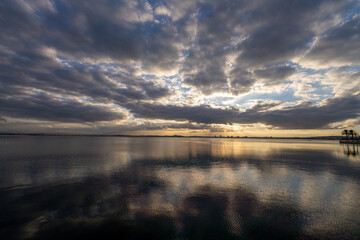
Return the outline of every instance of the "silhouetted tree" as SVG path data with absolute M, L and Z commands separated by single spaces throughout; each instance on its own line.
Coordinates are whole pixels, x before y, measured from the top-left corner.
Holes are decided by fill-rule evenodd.
M 342 135 L 345 135 L 347 141 L 349 133 L 349 132 L 350 131 L 346 129 L 342 131 Z
M 352 141 L 353 139 L 353 130 L 350 129 L 348 132 L 348 135 L 351 136 Z
M 348 134 L 351 135 L 352 140 L 354 141 L 354 139 L 355 131 L 351 129 L 351 130 L 348 131 Z
M 354 136 L 357 141 L 358 139 L 358 135 L 359 135 L 355 130 L 354 132 Z

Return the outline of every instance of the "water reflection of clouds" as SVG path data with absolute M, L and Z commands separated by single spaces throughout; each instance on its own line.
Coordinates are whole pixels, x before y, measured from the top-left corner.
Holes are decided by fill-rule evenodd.
M 330 173 L 321 173 L 317 175 L 310 174 L 302 170 L 295 170 L 287 171 L 284 167 L 280 168 L 278 172 L 274 171 L 268 172 L 259 172 L 259 170 L 247 164 L 243 164 L 235 168 L 216 166 L 206 169 L 193 169 L 189 172 L 182 169 L 163 169 L 157 172 L 159 178 L 163 179 L 169 182 L 172 187 L 170 190 L 174 199 L 180 199 L 185 196 L 196 192 L 201 186 L 208 185 L 227 191 L 231 189 L 243 188 L 248 189 L 254 193 L 259 201 L 266 203 L 275 196 L 279 197 L 283 203 L 288 202 L 295 202 L 302 210 L 311 212 L 316 211 L 322 212 L 316 219 L 308 219 L 314 225 L 318 221 L 328 221 L 337 223 L 336 219 L 344 219 L 347 214 L 358 210 L 355 196 L 360 196 L 360 190 L 357 182 L 343 180 Z
M 122 168 L 126 168 L 130 163 L 132 158 L 131 153 L 128 149 L 128 141 L 118 138 L 88 138 L 80 137 L 73 139 L 70 137 L 61 137 L 59 139 L 52 137 L 44 137 L 43 139 L 38 137 L 23 137 L 21 146 L 11 144 L 11 143 L 0 146 L 7 151 L 1 151 L 0 172 L 0 187 L 7 187 L 29 185 L 39 185 L 51 182 L 55 183 L 84 178 L 101 174 L 108 174 Z
M 340 147 L 332 142 L 297 141 L 285 142 L 280 140 L 264 141 L 233 139 L 184 139 L 168 138 L 164 139 L 158 138 L 90 138 L 80 137 L 76 138 L 62 137 L 54 139 L 54 137 L 45 137 L 41 140 L 35 137 L 23 137 L 22 143 L 11 141 L 1 146 L 7 150 L 1 151 L 2 159 L 7 159 L 7 162 L 1 161 L 2 177 L 0 182 L 4 186 L 30 184 L 38 184 L 49 181 L 57 181 L 76 178 L 81 178 L 98 174 L 109 173 L 125 167 L 133 161 L 141 160 L 148 161 L 150 165 L 154 160 L 161 164 L 174 164 L 196 166 L 209 166 L 223 161 L 252 161 L 253 164 L 257 164 L 259 168 L 271 166 L 264 161 L 270 161 L 274 164 L 285 164 L 297 167 L 306 167 L 306 163 L 301 159 L 297 162 L 289 158 L 301 156 L 310 152 L 311 161 L 317 161 L 314 157 L 315 151 L 331 159 L 356 160 L 360 157 L 349 153 L 349 157 L 341 153 Z M 356 165 L 356 161 L 351 161 Z
M 152 234 L 157 238 L 168 239 L 172 236 L 196 238 L 197 234 L 228 237 L 249 236 L 256 238 L 277 234 L 282 237 L 317 236 L 324 238 L 329 230 L 334 236 L 359 236 L 360 210 L 356 201 L 360 197 L 359 177 L 360 169 L 356 161 L 346 161 L 337 155 L 343 149 L 334 143 L 311 143 L 298 141 L 288 144 L 281 141 L 270 142 L 260 141 L 223 140 L 155 138 L 79 138 L 68 143 L 63 139 L 59 140 L 64 149 L 36 153 L 43 148 L 31 142 L 24 143 L 26 151 L 12 155 L 8 152 L 6 156 L 11 156 L 15 163 L 1 162 L 2 168 L 1 186 L 10 187 L 0 189 L 1 216 L 10 216 L 2 222 L 8 226 L 5 235 L 12 231 L 42 238 L 52 238 L 59 228 L 69 229 L 63 237 L 76 236 L 95 238 L 100 233 L 110 232 L 110 236 L 134 238 Z M 46 149 L 53 149 L 60 142 L 48 139 L 44 141 Z M 15 184 L 31 184 L 21 189 L 11 188 Z M 77 233 L 78 229 L 85 231 L 84 235 Z M 153 227 L 153 231 L 148 229 L 149 224 Z M 165 235 L 158 235 L 167 230 Z

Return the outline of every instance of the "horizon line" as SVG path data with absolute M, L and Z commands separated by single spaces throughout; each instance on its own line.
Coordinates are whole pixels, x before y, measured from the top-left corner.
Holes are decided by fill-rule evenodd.
M 68 133 L 70 134 L 64 133 L 1 133 L 0 131 L 0 136 L 12 135 L 23 136 L 82 136 L 87 137 L 85 136 L 92 137 L 172 137 L 195 138 L 240 138 L 245 139 L 249 138 L 260 139 L 325 139 L 329 140 L 329 138 L 333 138 L 330 140 L 339 140 L 339 138 L 343 138 L 344 137 L 340 135 L 332 136 L 316 136 L 300 137 L 290 136 L 286 137 L 270 136 L 235 136 L 227 135 L 229 136 L 217 135 L 200 136 L 198 135 L 147 135 L 143 134 L 139 135 L 123 134 L 74 134 Z

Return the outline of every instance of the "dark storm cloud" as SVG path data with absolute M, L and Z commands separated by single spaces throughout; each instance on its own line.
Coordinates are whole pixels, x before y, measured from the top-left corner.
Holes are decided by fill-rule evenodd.
M 55 121 L 58 122 L 87 122 L 104 121 L 119 120 L 125 118 L 122 113 L 112 111 L 102 106 L 95 106 L 73 101 L 65 100 L 55 99 L 43 94 L 37 94 L 39 95 L 20 98 L 0 98 L 0 112 L 7 116 L 18 118 L 24 118 Z
M 360 114 L 356 109 L 360 109 L 360 95 L 355 95 L 350 97 L 327 99 L 322 106 L 317 106 L 311 103 L 305 103 L 298 105 L 277 110 L 270 109 L 277 106 L 281 103 L 273 103 L 267 104 L 262 102 L 243 112 L 233 108 L 223 109 L 218 109 L 207 106 L 181 106 L 152 104 L 140 103 L 126 106 L 134 113 L 136 117 L 146 118 L 161 119 L 187 120 L 193 122 L 211 124 L 209 123 L 224 124 L 238 123 L 242 124 L 255 123 L 261 123 L 275 127 L 286 129 L 302 129 L 323 128 L 327 127 L 330 123 L 342 121 L 352 118 L 358 118 Z
M 281 103 L 279 102 L 268 102 L 258 101 L 256 104 L 251 107 L 248 111 L 255 112 L 261 112 L 269 110 L 275 107 L 277 107 L 281 105 Z
M 186 106 L 166 105 L 143 103 L 138 103 L 134 104 L 128 104 L 127 106 L 136 117 L 148 118 L 157 119 L 178 120 L 183 121 L 190 121 L 200 123 L 230 123 L 239 116 L 239 112 L 234 109 L 215 109 L 205 105 L 201 106 Z
M 261 78 L 259 79 L 264 79 L 267 81 L 264 81 L 265 85 L 275 85 L 280 83 L 284 81 L 288 77 L 295 73 L 296 69 L 295 67 L 288 66 L 284 65 L 286 66 L 281 66 L 271 67 L 263 69 L 259 69 L 254 71 L 256 77 Z
M 227 80 L 225 75 L 221 67 L 217 64 L 213 64 L 213 65 L 206 66 L 204 70 L 198 72 L 193 74 L 189 74 L 185 75 L 185 82 L 190 85 L 195 86 L 201 89 L 204 94 L 208 95 L 214 92 L 227 91 Z
M 236 95 L 248 92 L 253 85 L 254 85 L 256 81 L 252 73 L 247 71 L 242 70 L 238 68 L 234 68 L 230 73 L 230 82 L 231 92 Z
M 352 118 L 356 118 L 360 116 L 360 112 L 354 109 L 360 109 L 360 95 L 356 95 L 352 96 L 340 98 L 327 99 L 322 106 L 317 106 L 311 103 L 306 103 L 291 107 L 279 110 L 272 110 L 260 112 L 257 106 L 252 109 L 247 110 L 242 116 L 244 121 L 249 123 L 252 122 L 258 122 L 285 129 L 304 129 L 323 128 L 327 127 L 330 123 L 342 121 Z

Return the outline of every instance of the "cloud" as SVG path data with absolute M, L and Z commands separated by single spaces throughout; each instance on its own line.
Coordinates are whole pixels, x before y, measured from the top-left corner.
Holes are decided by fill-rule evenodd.
M 199 72 L 193 74 L 189 74 L 185 75 L 185 83 L 196 87 L 201 89 L 201 90 L 204 94 L 209 95 L 214 92 L 219 92 L 224 91 L 226 92 L 228 90 L 226 77 L 223 71 L 219 65 L 215 64 L 214 65 L 210 65 L 205 67 L 205 69 Z
M 83 103 L 78 101 L 63 99 L 62 100 L 53 98 L 45 94 L 40 94 L 35 96 L 29 96 L 18 98 L 0 98 L 0 112 L 7 116 L 18 118 L 26 118 L 44 120 L 48 120 L 58 122 L 79 122 L 84 123 L 88 122 L 105 121 L 120 120 L 125 117 L 123 113 L 112 110 L 103 106 L 97 106 Z
M 239 49 L 242 51 L 237 60 L 238 64 L 249 67 L 254 66 L 259 66 L 272 63 L 286 62 L 304 53 L 309 47 L 309 43 L 320 33 L 328 29 L 324 28 L 315 30 L 318 25 L 324 25 L 338 16 L 345 9 L 350 7 L 347 1 L 287 1 L 286 3 L 279 1 L 265 1 L 260 3 L 256 7 L 245 19 L 246 26 L 249 26 L 246 32 L 248 36 L 244 41 L 239 44 Z M 329 28 L 332 26 L 325 26 Z
M 110 58 L 122 62 L 129 63 L 132 61 L 140 61 L 145 66 L 149 67 L 154 66 L 162 68 L 167 68 L 171 66 L 173 61 L 179 54 L 176 44 L 176 28 L 170 25 L 156 24 L 153 20 L 152 8 L 147 1 L 130 2 L 126 1 L 107 1 L 103 2 L 93 1 L 88 2 L 89 6 L 71 1 L 56 1 L 55 6 L 57 11 L 44 14 L 42 23 L 45 30 L 46 37 L 44 40 L 44 44 L 56 47 L 59 52 L 68 57 L 79 59 L 93 59 Z
M 13 97 L 17 95 L 17 101 L 25 100 L 30 101 L 31 96 L 24 97 L 27 93 L 28 89 L 45 92 L 49 95 L 54 94 L 59 94 L 74 97 L 81 97 L 86 98 L 95 103 L 115 103 L 119 104 L 134 100 L 156 100 L 168 96 L 172 93 L 169 88 L 156 82 L 148 81 L 134 74 L 130 68 L 130 72 L 110 72 L 96 67 L 96 65 L 88 66 L 70 62 L 60 63 L 42 49 L 30 49 L 32 50 L 22 52 L 21 55 L 17 54 L 8 60 L 14 64 L 0 63 L 0 69 L 2 70 L 0 74 L 1 80 L 0 84 L 2 87 L 0 91 L 0 95 L 3 98 Z M 33 114 L 36 120 L 37 114 Z M 2 104 L 10 103 L 6 101 Z M 56 120 L 52 118 L 49 120 Z
M 230 123 L 230 120 L 235 118 L 239 115 L 238 111 L 234 111 L 233 109 L 216 109 L 206 105 L 200 106 L 187 106 L 165 105 L 158 104 L 140 103 L 134 104 L 128 104 L 127 106 L 136 117 L 155 119 L 177 120 L 180 121 L 190 121 L 200 123 Z
M 29 96 L 25 93 L 30 89 L 47 93 L 47 97 L 54 94 L 86 98 L 95 104 L 122 103 L 134 100 L 156 100 L 171 94 L 169 88 L 154 81 L 148 81 L 136 75 L 132 67 L 114 63 L 116 68 L 122 68 L 126 70 L 112 72 L 95 64 L 82 63 L 80 59 L 90 59 L 95 61 L 100 57 L 111 58 L 115 61 L 126 61 L 142 59 L 142 63 L 145 67 L 145 55 L 149 55 L 149 61 L 155 65 L 162 65 L 158 62 L 167 59 L 165 55 L 148 51 L 158 51 L 167 55 L 176 52 L 175 48 L 171 49 L 160 43 L 172 45 L 172 41 L 161 40 L 159 35 L 171 37 L 173 36 L 160 27 L 148 27 L 152 32 L 150 38 L 146 29 L 139 27 L 144 23 L 153 19 L 143 16 L 152 10 L 146 10 L 147 4 L 131 6 L 127 3 L 121 4 L 109 1 L 101 5 L 94 3 L 97 8 L 88 8 L 84 5 L 78 5 L 74 2 L 60 1 L 53 2 L 43 1 L 26 2 L 17 0 L 3 2 L 0 12 L 3 19 L 0 24 L 3 30 L 0 39 L 0 67 L 1 71 L 0 75 L 2 91 L 0 91 L 2 104 L 2 114 L 6 116 L 30 117 L 42 120 L 86 122 L 91 121 L 121 119 L 122 115 L 108 112 L 99 107 L 80 105 L 76 102 L 72 103 L 60 100 L 56 101 L 44 101 L 39 105 L 31 107 L 26 111 L 20 109 L 24 100 L 24 107 L 30 102 L 40 103 L 38 97 Z M 136 10 L 139 18 L 135 21 L 130 18 L 118 22 L 109 17 L 109 12 L 129 10 L 127 14 L 132 14 L 129 8 L 142 8 Z M 69 107 L 73 104 L 80 107 L 79 112 L 84 111 L 84 117 L 70 117 L 71 110 L 76 111 L 76 107 Z M 39 114 L 41 107 L 46 108 L 54 108 L 51 113 Z M 68 110 L 64 110 L 64 106 L 68 106 Z M 16 98 L 9 100 L 15 94 Z M 55 114 L 56 109 L 61 112 Z
M 333 86 L 333 92 L 338 96 L 345 96 L 355 94 L 359 92 L 360 86 L 360 69 L 356 67 L 341 67 L 327 72 L 326 75 L 327 78 L 325 83 Z
M 331 31 L 317 41 L 307 55 L 306 54 L 305 60 L 311 62 L 322 65 L 333 65 L 337 66 L 356 65 L 360 65 L 360 57 L 359 59 L 360 51 L 360 30 L 360 15 L 354 15 L 352 19 L 340 26 Z
M 275 85 L 280 83 L 284 81 L 288 77 L 295 73 L 296 69 L 297 68 L 285 65 L 283 66 L 270 67 L 268 68 L 262 69 L 258 69 L 254 71 L 256 77 L 265 80 L 264 83 L 266 85 Z
M 332 124 L 330 124 L 331 127 L 337 129 L 342 129 L 351 128 L 355 127 L 355 126 L 360 124 L 360 119 L 347 119 L 346 121 L 340 122 L 336 122 Z
M 252 73 L 238 68 L 235 68 L 231 70 L 230 75 L 230 79 L 231 92 L 236 95 L 249 92 L 250 88 L 254 85 L 256 81 Z
M 211 129 L 212 127 L 211 125 L 203 124 L 198 124 L 186 122 L 152 122 L 146 121 L 142 123 L 124 123 L 117 125 L 107 125 L 99 127 L 98 127 L 97 131 L 100 132 L 99 131 L 111 134 L 122 133 L 128 133 L 137 132 L 138 135 L 138 131 L 151 130 L 165 130 L 169 129 L 172 130 L 183 129 L 202 130 L 207 129 Z
M 134 115 L 131 121 L 136 121 L 136 117 L 177 121 L 187 121 L 205 124 L 262 123 L 282 128 L 297 128 L 323 127 L 330 123 L 358 117 L 342 110 L 331 114 L 319 111 L 323 121 L 312 115 L 311 111 L 324 109 L 334 101 L 353 99 L 358 87 L 351 79 L 357 79 L 359 70 L 359 16 L 356 12 L 360 3 L 350 0 L 313 0 L 281 2 L 276 0 L 244 1 L 215 1 L 211 0 L 191 1 L 136 1 L 101 1 L 89 0 L 87 4 L 66 0 L 51 1 L 47 0 L 24 1 L 20 0 L 5 0 L 0 3 L 0 85 L 1 116 L 60 122 L 83 123 L 124 119 L 121 109 L 128 108 Z M 319 102 L 285 109 L 278 109 L 286 105 L 293 105 L 295 100 L 272 109 L 261 110 L 254 108 L 240 111 L 238 105 L 232 105 L 245 94 L 251 102 L 267 89 L 272 93 L 270 101 L 285 101 L 278 93 L 286 81 L 294 81 L 294 76 L 313 76 L 315 71 L 320 76 L 317 84 L 333 89 L 326 92 L 314 92 L 311 99 Z M 212 97 L 225 94 L 232 99 L 220 103 L 223 109 L 210 107 Z M 314 89 L 316 88 L 303 78 L 289 85 L 292 89 L 299 85 Z M 296 115 L 303 112 L 310 119 L 299 122 Z M 291 98 L 302 97 L 304 101 L 306 96 L 296 91 Z M 183 105 L 190 100 L 193 105 Z M 325 97 L 329 100 L 320 103 Z M 317 123 L 310 123 L 315 118 Z
M 345 120 L 347 119 L 359 117 L 359 113 L 353 110 L 360 107 L 360 95 L 356 95 L 349 97 L 328 99 L 324 101 L 322 105 L 318 106 L 311 103 L 305 103 L 294 106 L 272 111 L 260 112 L 250 109 L 243 115 L 244 121 L 249 122 L 256 121 L 284 129 L 307 129 L 326 128 L 331 123 Z
M 247 93 L 253 82 L 250 78 L 234 81 L 228 68 L 229 62 L 243 72 L 249 72 L 253 70 L 266 85 L 274 85 L 279 83 L 294 72 L 295 68 L 288 66 L 268 67 L 272 65 L 290 61 L 303 55 L 310 48 L 310 44 L 317 35 L 331 27 L 331 23 L 336 24 L 335 18 L 349 6 L 346 1 L 288 1 L 284 4 L 280 1 L 258 1 L 254 2 L 240 1 L 223 1 L 219 2 L 210 1 L 199 4 L 198 17 L 196 21 L 195 44 L 189 51 L 184 63 L 184 81 L 198 89 L 207 95 L 217 92 L 226 92 L 230 90 L 233 94 Z M 321 30 L 319 26 L 324 26 Z M 239 92 L 236 88 L 241 88 Z M 330 10 L 332 15 L 329 15 Z
M 227 124 L 238 123 L 242 124 L 255 123 L 261 123 L 283 129 L 308 129 L 327 128 L 330 123 L 342 121 L 360 116 L 359 112 L 354 109 L 360 109 L 360 95 L 355 95 L 350 97 L 327 99 L 322 105 L 318 106 L 311 103 L 305 103 L 281 109 L 272 110 L 270 109 L 277 106 L 281 103 L 272 103 L 268 104 L 261 102 L 255 105 L 251 108 L 245 111 L 241 112 L 237 109 L 233 108 L 219 109 L 221 108 L 214 108 L 205 105 L 201 106 L 181 106 L 140 103 L 127 105 L 127 108 L 137 117 L 144 118 L 174 120 L 185 121 L 187 120 L 192 122 L 210 124 Z

